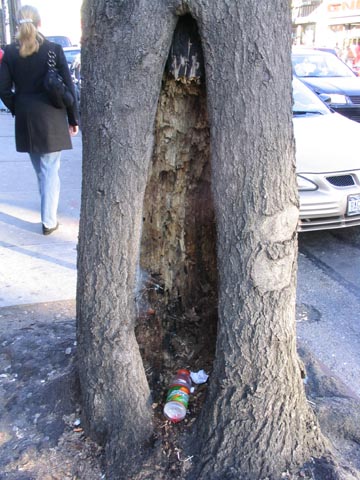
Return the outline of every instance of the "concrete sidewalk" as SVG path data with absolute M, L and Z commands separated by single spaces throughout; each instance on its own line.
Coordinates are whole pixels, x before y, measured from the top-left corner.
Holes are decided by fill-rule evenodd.
M 76 253 L 80 207 L 82 142 L 80 132 L 73 140 L 73 150 L 63 151 L 60 173 L 61 185 L 59 212 L 60 229 L 49 236 L 42 235 L 40 213 L 40 199 L 35 175 L 28 154 L 15 152 L 14 121 L 10 114 L 1 112 L 0 117 L 0 307 L 53 301 L 74 299 L 76 290 Z

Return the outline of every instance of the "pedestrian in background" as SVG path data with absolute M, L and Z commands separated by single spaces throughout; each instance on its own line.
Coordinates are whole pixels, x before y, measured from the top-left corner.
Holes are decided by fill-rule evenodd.
M 343 60 L 350 68 L 352 68 L 354 62 L 355 56 L 352 49 L 350 45 L 347 45 L 347 46 L 344 53 Z
M 0 112 L 5 111 L 6 111 L 6 108 L 1 99 L 0 100 Z M 1 64 L 4 52 L 3 51 L 1 47 L 0 48 L 0 66 L 1 68 Z
M 355 48 L 355 55 L 354 62 L 354 66 L 360 67 L 360 41 L 359 39 Z
M 71 136 L 76 135 L 78 131 L 78 113 L 73 84 L 66 59 L 61 46 L 48 41 L 38 30 L 41 24 L 40 16 L 36 8 L 29 6 L 23 6 L 18 13 L 18 29 L 15 43 L 6 46 L 0 70 L 0 97 L 15 118 L 15 136 L 17 152 L 28 152 L 37 177 L 41 199 L 41 217 L 43 234 L 47 235 L 58 229 L 57 213 L 60 191 L 60 181 L 59 174 L 61 151 L 72 148 Z M 53 106 L 44 87 L 44 79 L 48 69 L 48 51 L 56 52 L 56 67 L 74 98 L 74 103 L 70 107 L 58 108 Z

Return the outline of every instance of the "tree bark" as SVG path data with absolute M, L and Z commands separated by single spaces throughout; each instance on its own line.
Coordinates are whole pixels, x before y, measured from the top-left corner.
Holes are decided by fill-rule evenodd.
M 319 444 L 320 435 L 313 414 L 306 403 L 296 350 L 295 311 L 297 197 L 294 170 L 294 149 L 291 118 L 291 102 L 290 18 L 288 1 L 258 2 L 233 2 L 230 8 L 227 2 L 211 2 L 197 14 L 202 37 L 206 62 L 207 93 L 211 126 L 212 177 L 218 236 L 219 306 L 219 320 L 216 356 L 209 396 L 202 412 L 193 446 L 198 445 L 196 438 L 201 438 L 199 467 L 195 478 L 235 478 L 264 478 L 278 475 L 290 464 L 297 464 L 315 452 L 314 445 Z
M 142 223 L 146 233 L 151 187 L 151 162 L 154 144 L 153 130 L 166 60 L 174 77 L 201 79 L 205 70 L 210 136 L 212 201 L 214 202 L 216 226 L 216 275 L 209 275 L 218 292 L 218 321 L 216 351 L 209 393 L 189 445 L 196 456 L 192 478 L 231 479 L 279 478 L 283 471 L 321 452 L 324 445 L 313 414 L 306 402 L 295 341 L 296 228 L 298 216 L 291 110 L 290 7 L 286 0 L 229 2 L 225 0 L 147 1 L 88 0 L 84 7 L 83 67 L 83 180 L 79 243 L 77 308 L 79 369 L 87 431 L 98 441 L 106 444 L 110 478 L 131 478 L 130 459 L 140 456 L 152 434 L 151 394 L 135 334 L 136 313 L 135 309 L 136 275 L 140 263 L 151 269 L 151 250 L 143 258 Z M 190 14 L 198 24 L 204 55 L 204 70 L 198 65 L 201 54 L 185 69 L 172 61 L 171 52 L 182 52 L 183 36 L 170 49 L 177 20 L 184 14 Z M 196 300 L 186 300 L 193 289 L 185 287 L 183 278 L 178 284 L 185 304 L 193 305 Z M 163 277 L 170 271 L 158 265 Z M 162 253 L 169 253 L 169 244 Z M 170 299 L 173 285 L 168 290 Z
M 83 12 L 84 26 L 82 69 L 84 78 L 83 113 L 83 174 L 82 201 L 79 238 L 77 310 L 80 378 L 85 412 L 85 421 L 89 432 L 96 440 L 107 445 L 111 464 L 121 454 L 126 467 L 130 458 L 141 451 L 141 446 L 152 434 L 151 396 L 134 332 L 135 324 L 134 296 L 142 220 L 143 199 L 153 145 L 153 127 L 162 78 L 176 19 L 161 2 L 151 5 L 147 2 L 92 1 L 86 4 Z M 158 27 L 149 29 L 150 24 Z

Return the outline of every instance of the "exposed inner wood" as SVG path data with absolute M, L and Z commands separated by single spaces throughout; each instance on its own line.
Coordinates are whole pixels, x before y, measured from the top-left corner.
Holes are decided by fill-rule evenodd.
M 163 81 L 156 119 L 154 152 L 145 195 L 139 278 L 139 287 L 137 293 L 138 320 L 136 333 L 150 382 L 157 382 L 166 371 L 187 367 L 194 370 L 202 368 L 210 370 L 215 351 L 217 315 L 217 286 L 216 233 L 211 186 L 209 139 L 209 129 L 207 117 L 205 87 L 197 81 L 176 81 L 167 75 Z

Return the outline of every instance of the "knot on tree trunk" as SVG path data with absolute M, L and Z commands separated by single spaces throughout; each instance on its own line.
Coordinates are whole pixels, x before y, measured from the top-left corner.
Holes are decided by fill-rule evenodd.
M 290 255 L 293 250 L 293 240 L 287 240 L 289 241 L 271 243 L 267 244 L 264 248 L 269 259 L 272 260 L 277 260 L 281 259 Z

